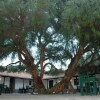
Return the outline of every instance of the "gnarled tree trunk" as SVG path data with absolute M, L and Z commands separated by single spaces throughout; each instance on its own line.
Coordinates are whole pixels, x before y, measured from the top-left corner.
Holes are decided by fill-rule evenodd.
M 46 93 L 46 90 L 44 85 L 43 82 L 42 77 L 43 79 L 44 72 L 44 68 L 43 64 L 45 51 L 45 46 L 43 45 L 41 49 L 40 58 L 40 66 L 41 68 L 40 75 L 37 74 L 36 66 L 34 66 L 34 70 L 32 71 L 32 75 L 34 80 L 33 85 L 33 92 L 42 93 L 42 94 Z
M 33 69 L 32 73 L 33 81 L 33 93 L 37 93 L 42 94 L 46 93 L 46 90 L 41 77 L 39 76 L 38 75 L 35 69 L 34 71 Z
M 38 76 L 37 79 L 33 79 L 33 93 L 45 94 L 47 92 L 44 85 L 42 80 L 40 76 Z
M 25 60 L 23 60 L 23 59 L 20 52 L 18 54 L 19 58 L 27 67 L 30 71 L 32 75 L 33 79 L 33 92 L 36 93 L 45 93 L 46 91 L 46 90 L 42 81 L 42 78 L 38 75 L 37 70 L 37 68 L 35 67 L 37 67 L 34 63 L 34 59 L 32 57 L 25 48 L 24 50 L 25 54 L 24 58 L 25 56 Z
M 78 51 L 74 57 L 71 61 L 71 62 L 68 67 L 68 68 L 65 72 L 64 78 L 57 84 L 52 88 L 51 89 L 49 92 L 50 93 L 54 93 L 52 92 L 56 93 L 63 92 L 64 88 L 64 87 L 66 84 L 68 88 L 70 84 L 70 81 L 75 74 L 76 74 L 77 70 L 77 66 L 80 59 L 83 54 L 83 48 L 81 45 L 78 50 Z
M 41 70 L 40 77 L 43 78 L 44 72 L 44 66 L 43 65 L 45 52 L 45 46 L 43 45 L 41 49 L 40 60 L 40 64 Z

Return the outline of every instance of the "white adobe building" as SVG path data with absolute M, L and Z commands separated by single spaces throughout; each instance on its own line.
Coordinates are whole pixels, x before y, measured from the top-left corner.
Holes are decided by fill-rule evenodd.
M 59 74 L 61 75 L 54 76 L 44 75 L 43 78 L 43 82 L 46 88 L 49 89 L 55 85 L 57 83 L 61 81 L 61 80 L 64 76 L 64 74 Z M 74 76 L 71 80 L 71 83 L 74 89 L 77 89 L 79 86 L 79 81 L 78 76 Z
M 19 89 L 22 89 L 28 87 L 32 87 L 32 78 L 30 74 L 26 73 L 16 73 L 10 72 L 10 73 L 6 71 L 4 72 L 0 72 L 0 84 L 2 84 L 7 87 L 10 88 L 11 92 L 18 92 Z
M 18 73 L 9 72 L 5 71 L 6 72 L 0 72 L 0 84 L 4 84 L 4 86 L 8 87 L 11 91 L 12 92 L 19 92 L 19 90 L 24 88 L 25 90 L 28 86 L 28 88 L 31 88 L 33 84 L 33 82 L 31 74 L 25 73 L 20 73 L 16 72 Z M 43 82 L 46 88 L 49 89 L 55 85 L 56 83 L 60 82 L 64 75 L 63 74 L 57 75 L 59 76 L 55 76 L 47 75 L 45 74 L 43 77 Z M 73 86 L 74 89 L 77 89 L 79 85 L 77 82 L 78 82 L 78 78 L 76 76 L 72 78 L 71 82 Z

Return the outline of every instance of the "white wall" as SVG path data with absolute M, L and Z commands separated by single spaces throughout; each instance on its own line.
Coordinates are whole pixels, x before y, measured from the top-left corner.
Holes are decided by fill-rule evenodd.
M 47 87 L 47 83 L 48 81 L 48 89 L 49 87 L 49 80 L 53 80 L 53 86 L 57 83 L 61 81 L 62 78 L 58 78 L 60 79 L 49 79 L 47 82 L 47 80 L 43 80 L 43 82 L 45 86 L 46 89 Z M 77 89 L 77 87 L 78 86 L 74 85 L 74 79 L 76 78 L 72 78 L 71 82 L 74 89 Z
M 53 80 L 53 87 L 56 83 L 60 82 L 61 78 L 57 79 L 47 79 L 43 80 L 44 85 L 46 89 L 49 88 L 49 81 L 52 80 Z M 47 86 L 48 83 L 48 88 Z
M 3 84 L 4 80 L 4 79 L 1 75 L 0 77 L 0 84 Z
M 15 81 L 15 89 L 23 88 L 23 80 L 21 79 L 16 78 Z
M 29 81 L 31 80 L 28 79 L 24 79 L 24 85 L 25 89 L 27 85 L 28 86 L 30 87 L 34 84 L 32 84 L 32 79 L 31 81 L 31 85 L 29 85 Z
M 23 88 L 23 79 L 19 79 L 17 78 L 15 79 L 15 89 Z M 30 80 L 29 79 L 24 79 L 24 88 L 26 88 L 26 86 L 28 86 L 31 87 L 32 86 L 32 84 L 31 85 L 29 85 L 29 82 Z M 32 81 L 32 80 L 31 80 Z
M 47 83 L 48 81 L 47 80 L 43 80 L 43 83 L 46 89 L 47 89 Z
M 77 89 L 77 85 L 74 85 L 74 79 L 76 78 L 72 78 L 71 81 L 71 83 L 74 89 Z
M 57 78 L 59 79 L 53 79 L 53 86 L 61 81 L 62 78 Z

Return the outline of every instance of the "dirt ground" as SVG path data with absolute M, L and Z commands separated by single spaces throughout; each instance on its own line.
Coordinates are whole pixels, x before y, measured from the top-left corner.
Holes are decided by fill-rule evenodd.
M 93 96 L 80 96 L 80 94 L 61 94 L 47 95 L 38 95 L 24 94 L 4 94 L 0 95 L 0 100 L 100 100 L 100 95 L 95 96 L 91 95 Z

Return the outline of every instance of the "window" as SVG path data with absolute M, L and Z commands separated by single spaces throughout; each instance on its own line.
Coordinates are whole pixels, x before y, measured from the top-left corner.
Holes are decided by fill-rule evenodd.
M 74 85 L 78 85 L 79 84 L 79 80 L 78 79 L 74 79 Z
M 53 80 L 49 80 L 49 88 L 50 90 L 53 86 Z
M 29 85 L 32 85 L 31 79 L 29 82 Z

